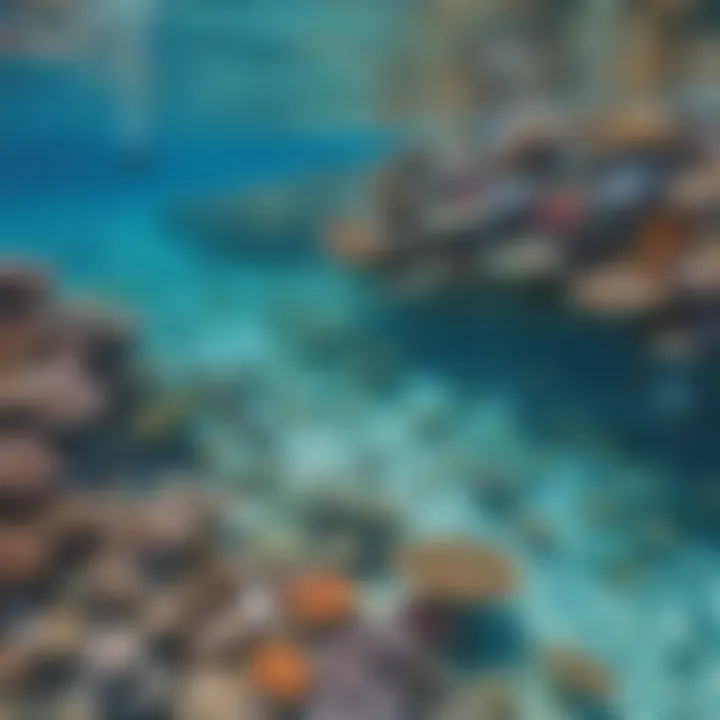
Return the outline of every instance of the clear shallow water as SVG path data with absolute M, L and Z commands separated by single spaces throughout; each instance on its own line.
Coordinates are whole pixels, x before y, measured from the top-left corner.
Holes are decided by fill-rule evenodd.
M 89 201 L 81 206 L 16 215 L 1 247 L 49 263 L 57 272 L 65 292 L 89 294 L 130 309 L 141 321 L 148 351 L 176 383 L 195 382 L 199 375 L 246 374 L 259 379 L 266 421 L 284 464 L 284 491 L 288 498 L 317 483 L 338 482 L 370 489 L 396 502 L 413 533 L 466 532 L 494 540 L 513 554 L 526 570 L 527 584 L 519 605 L 534 636 L 548 640 L 571 640 L 607 659 L 623 677 L 627 718 L 671 719 L 674 705 L 699 704 L 689 717 L 713 719 L 720 616 L 717 561 L 706 551 L 683 546 L 651 563 L 628 570 L 638 578 L 615 582 L 633 546 L 632 527 L 591 521 L 588 509 L 604 495 L 649 494 L 662 507 L 665 495 L 652 468 L 653 453 L 623 453 L 615 441 L 644 420 L 638 398 L 652 403 L 652 386 L 630 341 L 611 333 L 604 337 L 569 320 L 527 316 L 506 307 L 482 310 L 474 320 L 438 310 L 401 312 L 373 285 L 349 277 L 320 258 L 286 262 L 210 255 L 167 230 L 155 204 L 121 201 L 94 206 Z M 562 552 L 555 558 L 538 556 L 513 524 L 498 519 L 473 498 L 473 481 L 485 468 L 517 478 L 523 506 L 548 524 Z M 221 427 L 211 416 L 204 431 L 217 474 L 230 484 L 255 460 L 253 446 L 239 443 L 241 422 Z M 397 364 L 392 382 L 377 386 L 364 368 L 386 354 Z M 686 652 L 696 657 L 698 672 L 677 683 L 669 666 Z M 277 520 L 272 505 L 250 513 L 270 528 Z M 345 347 L 337 356 L 324 356 L 324 333 Z M 440 424 L 437 435 L 424 429 L 427 422 Z
M 49 264 L 56 271 L 66 294 L 88 294 L 130 309 L 140 320 L 148 353 L 179 386 L 209 375 L 250 377 L 257 386 L 259 423 L 269 431 L 281 465 L 280 500 L 253 507 L 255 522 L 277 527 L 281 506 L 313 484 L 343 484 L 368 489 L 395 502 L 412 533 L 465 532 L 490 538 L 505 547 L 527 571 L 527 587 L 518 603 L 532 633 L 543 640 L 571 639 L 607 659 L 622 678 L 622 706 L 629 719 L 716 718 L 720 625 L 720 580 L 713 551 L 685 540 L 653 560 L 640 559 L 632 520 L 595 517 L 592 509 L 615 497 L 651 498 L 659 513 L 691 492 L 688 486 L 663 484 L 666 475 L 690 481 L 708 477 L 714 469 L 718 382 L 708 368 L 690 375 L 653 363 L 626 334 L 508 303 L 467 300 L 459 307 L 402 308 L 369 281 L 350 277 L 321 256 L 252 258 L 243 253 L 210 253 L 166 223 L 167 208 L 184 197 L 251 186 L 263 180 L 363 167 L 381 152 L 384 140 L 369 135 L 257 137 L 165 134 L 146 173 L 128 174 L 118 166 L 109 131 L 73 134 L 88 118 L 70 117 L 64 135 L 51 122 L 42 127 L 18 123 L 2 144 L 0 250 Z M 505 520 L 476 500 L 476 479 L 489 471 L 513 478 L 524 510 L 544 520 L 560 550 L 557 555 L 538 554 L 516 523 Z M 220 418 L 203 408 L 202 434 L 219 480 L 228 486 L 259 458 L 253 442 L 241 442 L 243 417 Z M 687 663 L 688 671 L 676 672 L 675 663 Z

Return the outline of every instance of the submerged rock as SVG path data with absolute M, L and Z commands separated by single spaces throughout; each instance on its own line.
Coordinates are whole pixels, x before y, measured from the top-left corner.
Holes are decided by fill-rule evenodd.
M 613 706 L 614 700 L 615 683 L 608 670 L 595 659 L 583 652 L 567 646 L 558 646 L 550 650 L 546 657 L 546 669 L 551 684 L 560 697 L 567 711 L 574 717 L 591 720 L 612 720 L 617 717 Z
M 518 477 L 510 471 L 487 469 L 479 469 L 469 483 L 469 491 L 471 495 L 481 507 L 493 514 L 502 517 L 506 517 L 516 514 L 521 507 L 523 500 L 523 489 Z
M 324 641 L 316 651 L 318 678 L 318 687 L 308 709 L 308 716 L 314 720 L 328 720 L 335 718 L 354 720 L 391 719 L 405 717 L 421 718 L 426 716 L 442 686 L 441 671 L 406 632 L 406 628 L 397 622 L 398 618 L 392 618 L 388 621 L 376 623 L 361 620 L 340 629 Z
M 328 206 L 329 199 L 337 190 L 337 184 L 331 185 L 332 181 L 324 178 L 305 178 L 296 182 L 291 181 L 238 192 L 232 195 L 194 200 L 172 210 L 170 217 L 171 224 L 196 241 L 206 250 L 232 254 L 258 254 L 266 256 L 306 254 L 314 250 L 316 238 L 320 236 L 320 222 Z
M 522 661 L 527 649 L 527 638 L 519 617 L 508 602 L 519 585 L 519 572 L 510 560 L 490 546 L 463 539 L 438 538 L 408 547 L 400 557 L 400 567 L 409 584 L 412 595 L 407 610 L 407 621 L 416 634 L 416 641 L 438 653 L 457 674 L 473 674 L 482 669 L 511 667 Z
M 433 720 L 526 720 L 521 705 L 520 692 L 518 688 L 513 686 L 512 680 L 499 677 L 487 676 L 464 682 L 458 687 L 450 691 L 448 699 L 433 716 Z
M 348 550 L 347 563 L 350 571 L 363 577 L 379 577 L 389 569 L 393 553 L 402 530 L 399 516 L 395 509 L 381 501 L 376 501 L 359 494 L 327 491 L 311 493 L 303 502 L 301 512 L 304 517 L 305 527 L 311 541 L 320 552 L 336 549 L 338 545 Z

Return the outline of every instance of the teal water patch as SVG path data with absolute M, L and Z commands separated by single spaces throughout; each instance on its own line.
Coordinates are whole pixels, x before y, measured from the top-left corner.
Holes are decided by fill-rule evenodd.
M 286 129 L 272 132 L 257 125 L 250 127 L 239 123 L 223 130 L 180 124 L 158 103 L 152 136 L 142 148 L 129 149 L 118 126 L 120 110 L 102 84 L 70 65 L 4 59 L 0 61 L 0 192 L 0 207 L 13 211 L 21 204 L 126 201 L 162 202 L 189 195 L 225 192 L 256 183 L 309 173 L 340 171 L 364 166 L 388 152 L 395 142 L 389 131 L 345 126 L 334 131 Z
M 0 204 L 15 207 L 17 203 L 70 202 L 74 199 L 86 202 L 115 200 L 119 198 L 159 202 L 189 195 L 228 192 L 256 183 L 310 173 L 339 171 L 361 167 L 376 161 L 391 147 L 391 139 L 385 134 L 357 132 L 327 136 L 297 135 L 271 136 L 239 134 L 225 137 L 165 135 L 152 146 L 140 165 L 126 164 L 122 151 L 110 136 L 49 138 L 30 135 L 0 144 Z

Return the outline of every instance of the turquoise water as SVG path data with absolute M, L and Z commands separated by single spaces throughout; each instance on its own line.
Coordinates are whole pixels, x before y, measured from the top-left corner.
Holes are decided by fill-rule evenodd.
M 190 199 L 278 183 L 310 184 L 318 174 L 345 183 L 388 151 L 389 138 L 371 132 L 257 134 L 237 132 L 224 135 L 166 127 L 145 168 L 124 168 L 118 156 L 105 104 L 82 86 L 60 87 L 52 73 L 16 68 L 0 85 L 7 101 L 17 83 L 37 82 L 31 101 L 4 115 L 0 159 L 0 250 L 50 266 L 66 295 L 88 295 L 129 309 L 141 324 L 146 352 L 177 388 L 219 379 L 242 385 L 249 377 L 257 397 L 251 419 L 242 407 L 199 406 L 199 431 L 209 469 L 217 482 L 232 490 L 264 459 L 246 424 L 271 437 L 281 480 L 273 496 L 255 500 L 249 522 L 279 528 L 282 510 L 296 495 L 317 486 L 355 487 L 390 499 L 400 511 L 410 533 L 464 532 L 489 538 L 506 548 L 527 571 L 527 589 L 518 603 L 529 628 L 542 640 L 572 640 L 604 657 L 623 679 L 620 706 L 629 719 L 716 718 L 720 627 L 720 580 L 712 548 L 697 543 L 687 522 L 670 549 L 646 551 L 640 533 L 643 519 L 695 520 L 694 487 L 712 478 L 718 459 L 714 443 L 719 387 L 712 367 L 675 368 L 651 359 L 631 334 L 504 299 L 475 297 L 422 307 L 399 304 L 370 279 L 354 277 L 315 249 L 305 254 L 246 252 L 243 246 L 219 249 L 168 221 L 174 208 Z M 477 499 L 478 479 L 489 473 L 511 479 L 516 503 L 547 527 L 560 551 L 548 558 L 529 542 L 519 525 Z M 608 504 L 626 508 L 606 518 L 593 511 Z M 674 665 L 688 656 L 691 668 L 678 674 Z

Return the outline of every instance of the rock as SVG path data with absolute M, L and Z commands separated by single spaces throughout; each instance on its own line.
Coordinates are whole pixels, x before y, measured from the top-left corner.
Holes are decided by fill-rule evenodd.
M 433 717 L 433 720 L 524 720 L 518 691 L 509 680 L 500 677 L 496 678 L 491 676 L 465 682 L 451 692 L 447 700 Z
M 423 654 L 410 635 L 404 635 L 402 626 L 393 620 L 385 624 L 356 623 L 348 626 L 333 636 L 317 649 L 317 670 L 318 686 L 308 708 L 308 717 L 317 720 L 345 719 L 350 720 L 392 720 L 399 717 L 422 717 L 431 703 L 439 683 L 439 672 Z
M 550 523 L 540 516 L 527 512 L 518 517 L 517 528 L 520 537 L 532 552 L 539 555 L 546 555 L 555 553 L 558 549 L 558 539 L 553 528 Z
M 400 522 L 397 514 L 390 505 L 366 499 L 360 494 L 336 492 L 317 492 L 305 497 L 303 513 L 306 530 L 311 541 L 323 552 L 342 545 L 348 552 L 349 570 L 364 577 L 376 577 L 382 575 L 388 568 L 393 550 L 400 537 Z
M 614 691 L 614 680 L 604 666 L 584 652 L 568 646 L 557 646 L 548 651 L 545 661 L 545 668 L 551 685 L 563 700 L 568 708 L 582 711 L 583 707 L 589 713 L 596 713 L 597 717 L 603 717 L 602 713 L 609 709 Z

